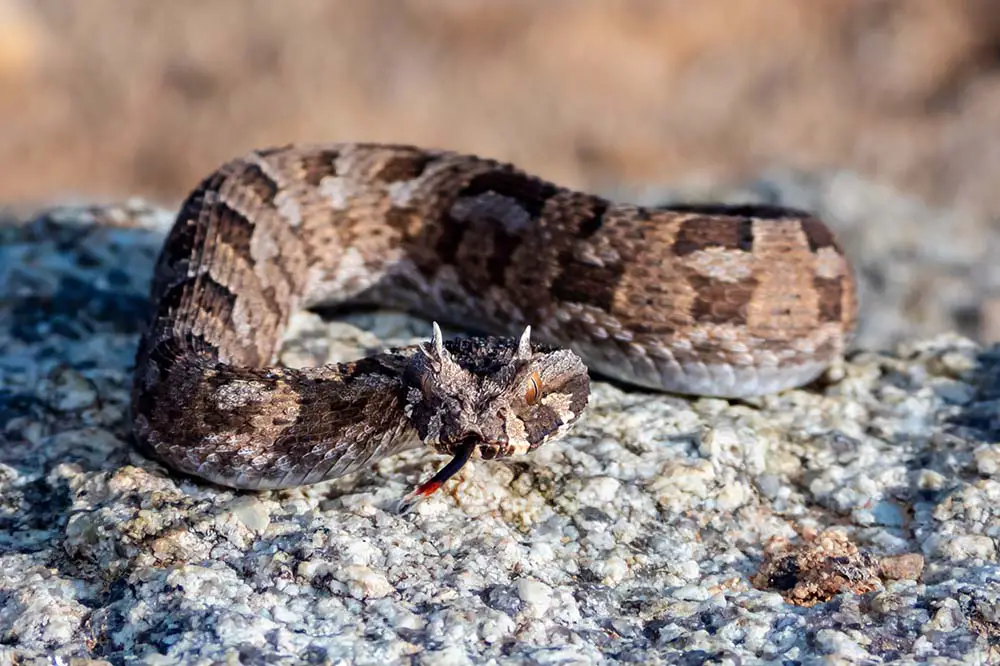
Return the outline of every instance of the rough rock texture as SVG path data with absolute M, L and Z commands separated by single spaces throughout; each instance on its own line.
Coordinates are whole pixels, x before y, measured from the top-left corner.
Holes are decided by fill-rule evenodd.
M 938 658 L 940 663 L 987 663 L 1000 658 L 1000 354 L 955 335 L 905 342 L 888 352 L 858 352 L 814 386 L 753 401 L 689 400 L 596 383 L 591 409 L 569 438 L 511 463 L 474 463 L 443 491 L 404 517 L 391 512 L 397 499 L 441 465 L 439 457 L 417 449 L 354 476 L 299 490 L 236 493 L 171 474 L 132 450 L 126 411 L 137 331 L 146 309 L 147 281 L 170 214 L 138 204 L 117 209 L 64 209 L 0 226 L 0 657 L 48 664 L 45 656 L 88 657 L 113 663 L 191 663 L 199 659 L 247 663 L 836 663 Z M 928 308 L 947 308 L 950 257 L 941 246 L 917 254 L 894 245 L 892 227 L 851 242 L 853 205 L 895 219 L 927 219 L 927 229 L 947 216 L 875 191 L 858 179 L 839 180 L 840 195 L 826 199 L 829 182 L 818 176 L 787 181 L 801 183 L 801 195 L 828 202 L 827 218 L 850 242 L 863 246 L 858 262 L 868 295 L 862 317 L 876 318 L 864 336 L 875 349 L 907 330 L 908 289 L 900 275 L 928 279 Z M 861 562 L 896 563 L 895 573 L 806 607 L 785 602 L 788 578 L 755 588 L 751 580 L 774 553 L 774 538 L 794 547 L 816 532 Z M 380 345 L 426 337 L 428 323 L 399 314 L 354 313 L 334 323 L 308 313 L 296 317 L 283 360 L 297 366 L 360 355 Z M 767 184 L 778 200 L 791 197 L 788 184 L 769 179 L 728 195 L 742 194 Z M 915 581 L 914 555 L 925 564 Z
M 859 549 L 844 532 L 831 529 L 818 534 L 810 533 L 802 534 L 800 543 L 796 544 L 781 536 L 771 538 L 764 550 L 765 560 L 758 574 L 750 580 L 759 589 L 780 591 L 785 600 L 798 605 L 809 606 L 830 601 L 840 593 L 862 594 L 882 589 L 883 581 L 904 580 L 918 581 L 923 569 L 923 557 L 917 553 L 878 557 L 867 551 Z

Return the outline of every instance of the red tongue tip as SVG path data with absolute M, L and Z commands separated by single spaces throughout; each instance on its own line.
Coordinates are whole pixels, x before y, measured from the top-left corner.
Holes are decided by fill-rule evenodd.
M 476 449 L 477 441 L 469 437 L 457 450 L 452 460 L 429 480 L 421 484 L 417 488 L 402 499 L 399 508 L 399 513 L 406 513 L 415 506 L 418 502 L 434 493 L 466 464 Z
M 433 479 L 422 484 L 405 496 L 400 502 L 398 510 L 400 514 L 406 514 L 421 501 L 435 492 L 444 484 Z
M 433 479 L 422 484 L 415 489 L 411 494 L 425 498 L 437 491 L 444 484 Z

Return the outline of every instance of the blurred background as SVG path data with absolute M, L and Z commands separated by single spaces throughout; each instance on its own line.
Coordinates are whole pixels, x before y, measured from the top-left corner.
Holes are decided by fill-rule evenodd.
M 215 165 L 252 147 L 293 141 L 346 140 L 402 141 L 477 152 L 508 160 L 567 185 L 596 188 L 651 185 L 693 178 L 716 180 L 743 177 L 770 165 L 847 167 L 938 203 L 1000 211 L 1000 4 L 995 0 L 366 0 L 172 0 L 168 2 L 0 0 L 0 201 L 39 201 L 68 196 L 115 197 L 140 195 L 173 202 Z
M 118 200 L 137 195 L 171 207 L 216 165 L 251 148 L 300 141 L 395 141 L 467 151 L 506 160 L 559 183 L 606 194 L 652 198 L 691 186 L 712 197 L 720 183 L 741 183 L 780 168 L 785 175 L 765 178 L 771 200 L 818 209 L 838 229 L 861 274 L 863 294 L 877 299 L 862 338 L 879 345 L 921 334 L 954 329 L 981 339 L 1000 339 L 1000 232 L 1000 0 L 208 0 L 132 1 L 0 0 L 0 206 Z

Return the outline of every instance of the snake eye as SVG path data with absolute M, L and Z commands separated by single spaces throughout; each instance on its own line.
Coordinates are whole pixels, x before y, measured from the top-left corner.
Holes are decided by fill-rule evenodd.
M 538 373 L 534 372 L 530 378 L 530 382 L 525 395 L 525 399 L 528 405 L 535 405 L 540 401 L 542 392 L 542 381 Z

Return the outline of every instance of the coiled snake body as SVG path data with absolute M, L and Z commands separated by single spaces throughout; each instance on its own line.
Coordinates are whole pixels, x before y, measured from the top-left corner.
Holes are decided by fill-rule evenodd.
M 564 432 L 582 413 L 589 390 L 586 368 L 631 384 L 671 392 L 736 397 L 777 391 L 809 382 L 842 353 L 855 325 L 856 295 L 850 267 L 826 225 L 805 212 L 774 207 L 706 205 L 645 209 L 562 188 L 492 160 L 407 146 L 338 144 L 260 150 L 228 163 L 205 179 L 185 201 L 156 265 L 152 294 L 155 312 L 138 350 L 132 406 L 137 439 L 170 467 L 225 485 L 252 488 L 288 487 L 342 475 L 421 440 L 456 459 L 420 492 L 427 494 L 475 453 L 487 458 L 523 453 Z M 332 303 L 376 303 L 510 337 L 443 342 L 437 332 L 430 344 L 388 352 L 349 364 L 297 370 L 272 366 L 288 318 L 294 310 Z

